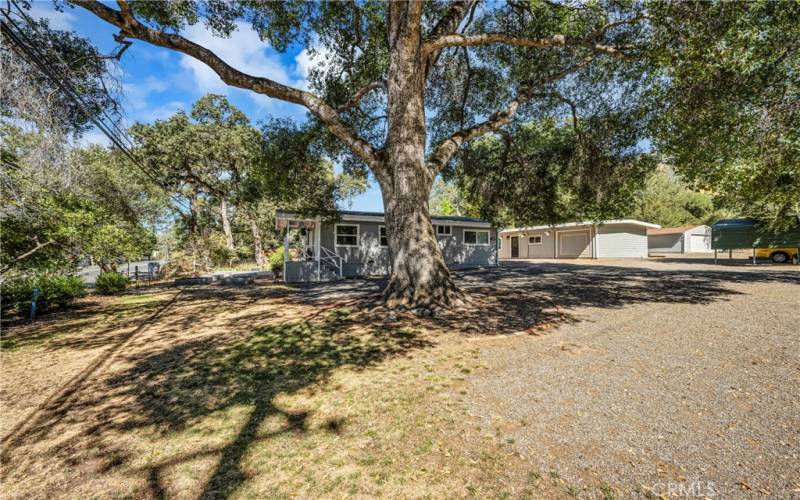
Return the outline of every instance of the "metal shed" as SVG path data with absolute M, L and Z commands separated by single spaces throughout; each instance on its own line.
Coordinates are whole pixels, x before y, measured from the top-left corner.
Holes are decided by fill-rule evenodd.
M 754 219 L 750 218 L 741 218 L 737 219 L 725 219 L 715 222 L 712 226 L 712 249 L 717 250 L 761 248 L 796 247 L 800 246 L 800 227 L 787 231 L 771 231 Z
M 800 227 L 786 231 L 774 231 L 770 230 L 756 219 L 748 218 L 739 218 L 737 219 L 725 219 L 718 221 L 712 225 L 712 248 L 715 252 L 715 259 L 717 250 L 754 249 L 753 258 L 755 262 L 755 248 L 800 248 Z

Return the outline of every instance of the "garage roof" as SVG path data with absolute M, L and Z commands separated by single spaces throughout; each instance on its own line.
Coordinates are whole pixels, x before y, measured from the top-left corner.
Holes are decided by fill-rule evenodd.
M 499 234 L 547 229 L 554 229 L 572 227 L 600 225 L 606 226 L 613 225 L 636 225 L 654 229 L 661 228 L 659 225 L 632 219 L 620 219 L 618 220 L 592 221 L 586 221 L 565 223 L 549 225 L 544 225 L 516 228 L 510 228 L 500 231 Z
M 703 225 L 684 225 L 684 226 L 664 228 L 654 228 L 646 230 L 648 236 L 654 235 L 673 234 L 680 234 L 692 229 L 702 226 Z

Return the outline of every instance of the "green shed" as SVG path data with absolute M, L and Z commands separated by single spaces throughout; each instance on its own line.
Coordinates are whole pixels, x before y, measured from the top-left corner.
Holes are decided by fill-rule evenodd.
M 789 247 L 793 248 L 800 247 L 800 228 L 781 232 L 771 231 L 762 226 L 757 220 L 749 218 L 741 218 L 737 219 L 725 219 L 715 222 L 712 226 L 712 250 L 723 250 L 753 248 L 772 248 Z

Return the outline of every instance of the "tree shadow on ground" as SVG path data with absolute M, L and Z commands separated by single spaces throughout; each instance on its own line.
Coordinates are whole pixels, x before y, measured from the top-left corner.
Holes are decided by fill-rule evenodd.
M 181 339 L 181 320 L 164 319 L 157 335 L 149 335 L 147 341 L 128 344 L 115 363 L 125 369 L 111 369 L 92 380 L 80 380 L 72 391 L 41 409 L 36 423 L 4 444 L 5 475 L 18 456 L 22 456 L 22 466 L 31 458 L 24 448 L 53 438 L 53 434 L 69 427 L 74 436 L 48 448 L 48 452 L 57 456 L 68 466 L 79 467 L 86 463 L 96 463 L 95 471 L 101 473 L 131 462 L 134 458 L 129 449 L 114 444 L 114 437 L 136 429 L 152 429 L 165 435 L 190 428 L 212 414 L 236 407 L 248 408 L 249 414 L 233 439 L 221 446 L 147 465 L 144 471 L 150 484 L 146 496 L 164 498 L 168 493 L 161 477 L 165 468 L 203 456 L 218 456 L 218 463 L 200 492 L 201 498 L 226 498 L 248 478 L 241 465 L 245 454 L 253 443 L 285 433 L 304 432 L 308 429 L 310 412 L 282 409 L 274 400 L 280 394 L 290 394 L 324 382 L 338 369 L 362 370 L 388 360 L 434 344 L 411 329 L 366 325 L 343 309 L 332 309 L 319 316 L 244 328 L 231 326 L 215 334 Z M 264 421 L 277 416 L 285 420 L 284 427 L 272 434 L 261 430 Z M 207 295 L 201 291 L 195 297 L 201 309 L 206 306 Z M 329 422 L 328 431 L 337 432 L 341 422 Z M 194 322 L 203 322 L 203 313 L 193 316 Z M 217 311 L 206 308 L 205 316 L 212 317 Z M 197 312 L 198 304 L 192 305 L 190 295 L 188 304 Z
M 777 283 L 800 284 L 800 273 L 773 271 L 655 270 L 645 268 L 555 263 L 537 264 L 518 263 L 501 267 L 457 273 L 457 282 L 472 297 L 473 305 L 455 314 L 444 315 L 436 322 L 466 334 L 490 335 L 522 332 L 535 333 L 566 323 L 578 321 L 572 311 L 579 307 L 591 307 L 616 309 L 643 303 L 672 303 L 705 304 L 741 293 L 730 286 L 739 283 Z
M 293 287 L 265 284 L 242 288 L 213 286 L 182 288 L 174 307 L 164 312 L 171 303 L 159 304 L 155 313 L 124 333 L 105 336 L 110 348 L 48 399 L 24 427 L 3 442 L 4 479 L 13 467 L 23 470 L 41 466 L 37 454 L 52 454 L 72 468 L 95 462 L 95 475 L 131 467 L 137 453 L 115 439 L 129 431 L 154 429 L 164 435 L 192 428 L 204 419 L 232 408 L 248 408 L 248 415 L 228 442 L 150 462 L 138 469 L 147 479 L 148 489 L 141 496 L 165 497 L 168 491 L 163 475 L 167 468 L 203 457 L 218 457 L 215 467 L 197 493 L 206 498 L 224 498 L 235 492 L 248 477 L 242 463 L 252 444 L 286 433 L 303 433 L 308 429 L 311 415 L 306 411 L 282 408 L 275 398 L 324 383 L 338 369 L 361 370 L 432 345 L 432 336 L 420 332 L 445 329 L 465 335 L 492 335 L 525 332 L 537 334 L 566 323 L 581 320 L 572 311 L 578 307 L 620 308 L 637 304 L 658 302 L 704 304 L 738 294 L 735 283 L 800 283 L 800 274 L 789 272 L 662 270 L 614 266 L 553 263 L 506 267 L 456 273 L 457 283 L 473 297 L 473 306 L 461 312 L 434 318 L 396 318 L 343 311 L 341 305 L 373 301 L 384 284 L 380 279 Z M 75 349 L 101 345 L 86 338 L 57 344 L 52 349 Z M 274 416 L 283 419 L 283 427 L 265 433 L 263 423 Z M 335 433 L 341 423 L 331 422 L 330 431 Z

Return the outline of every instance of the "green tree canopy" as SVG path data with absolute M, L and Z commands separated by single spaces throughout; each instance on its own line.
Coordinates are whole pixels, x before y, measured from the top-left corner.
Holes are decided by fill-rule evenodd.
M 386 2 L 215 2 L 170 2 L 118 1 L 116 8 L 93 0 L 70 1 L 120 29 L 123 36 L 174 50 L 204 62 L 228 84 L 306 107 L 316 125 L 328 135 L 328 153 L 349 169 L 369 170 L 382 188 L 393 271 L 384 298 L 389 307 L 450 307 L 464 302 L 450 277 L 426 211 L 433 181 L 440 172 L 452 170 L 471 142 L 493 134 L 514 136 L 526 124 L 571 123 L 573 138 L 544 141 L 550 161 L 567 148 L 569 159 L 558 192 L 575 197 L 582 210 L 610 214 L 631 189 L 621 179 L 642 174 L 634 148 L 645 139 L 651 140 L 690 181 L 717 184 L 738 177 L 735 199 L 766 213 L 790 215 L 797 201 L 796 148 L 796 93 L 797 43 L 800 6 L 797 2 L 584 2 L 537 0 L 482 3 L 478 0 Z M 228 36 L 243 21 L 279 51 L 302 44 L 321 57 L 310 76 L 311 90 L 290 87 L 261 75 L 251 75 L 232 67 L 212 52 L 180 35 L 183 27 L 202 22 L 218 36 Z M 471 169 L 469 180 L 489 177 L 487 193 L 498 192 L 495 171 Z M 531 191 L 507 191 L 526 198 L 506 202 L 521 207 Z M 560 214 L 530 211 L 524 218 L 551 218 Z M 687 132 L 674 132 L 688 122 Z M 728 170 L 722 178 L 713 171 Z

